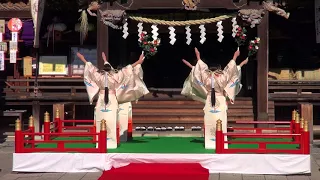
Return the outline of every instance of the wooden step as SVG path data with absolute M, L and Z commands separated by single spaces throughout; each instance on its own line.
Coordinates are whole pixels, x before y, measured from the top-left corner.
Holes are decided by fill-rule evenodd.
M 137 103 L 139 104 L 133 104 L 133 109 L 149 109 L 147 108 L 156 109 L 203 109 L 205 105 L 206 104 L 197 104 L 177 105 L 173 104 L 169 105 L 157 104 L 141 104 Z M 238 109 L 236 108 L 243 109 L 252 109 L 253 107 L 253 105 L 244 105 L 236 104 L 235 104 L 228 105 L 228 108 L 231 109 Z
M 147 114 L 147 115 L 151 114 L 158 115 L 165 114 L 169 115 L 170 114 L 175 115 L 173 114 L 183 115 L 187 115 L 185 116 L 192 115 L 190 116 L 198 115 L 203 116 L 204 112 L 203 109 L 138 109 L 133 108 L 132 110 L 134 115 L 143 114 Z M 228 109 L 228 113 L 231 114 L 249 113 L 253 113 L 253 110 L 248 108 L 244 109 Z M 155 113 L 157 114 L 154 114 Z

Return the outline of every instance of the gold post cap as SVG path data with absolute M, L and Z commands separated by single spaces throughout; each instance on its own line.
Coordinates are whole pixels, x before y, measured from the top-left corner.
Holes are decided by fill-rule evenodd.
M 56 118 L 60 118 L 60 112 L 58 107 L 56 110 L 55 116 Z
M 297 111 L 294 109 L 292 112 L 292 120 L 295 120 L 295 118 Z
M 101 124 L 100 123 L 101 128 L 100 129 L 105 131 L 106 129 L 106 120 L 102 119 Z
M 218 131 L 222 131 L 222 122 L 219 118 L 216 123 L 217 123 L 216 126 L 216 130 Z
M 34 127 L 34 119 L 32 115 L 29 117 L 29 127 Z
M 307 119 L 304 123 L 304 128 L 303 126 L 304 132 L 308 132 L 309 131 L 309 127 Z
M 50 117 L 48 112 L 45 112 L 44 117 L 44 122 L 50 122 Z
M 300 128 L 304 128 L 304 124 L 305 122 L 303 117 L 301 117 L 300 120 Z
M 295 120 L 296 123 L 299 123 L 300 121 L 299 113 L 296 113 Z
M 21 129 L 21 120 L 18 118 L 15 122 L 15 129 L 16 131 L 20 131 Z

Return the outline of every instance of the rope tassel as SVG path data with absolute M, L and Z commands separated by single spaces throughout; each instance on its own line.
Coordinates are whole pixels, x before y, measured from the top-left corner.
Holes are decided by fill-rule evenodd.
M 81 21 L 80 28 L 80 44 L 82 45 L 87 36 L 88 32 L 88 19 L 87 14 L 85 10 L 82 10 L 81 15 L 82 16 L 78 19 Z

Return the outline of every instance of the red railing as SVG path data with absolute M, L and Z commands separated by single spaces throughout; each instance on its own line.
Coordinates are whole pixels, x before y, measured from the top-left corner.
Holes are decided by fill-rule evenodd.
M 289 128 L 229 128 L 229 130 L 247 130 L 254 131 L 254 133 L 240 132 L 232 132 L 224 133 L 222 130 L 222 125 L 220 120 L 217 121 L 216 136 L 216 153 L 224 154 L 233 153 L 278 153 L 301 154 L 310 154 L 310 147 L 309 143 L 310 139 L 310 136 L 308 128 L 308 121 L 304 121 L 303 118 L 299 119 L 299 114 L 294 111 L 293 114 L 293 120 L 289 121 L 274 122 L 264 121 L 251 121 L 253 122 L 245 121 L 238 121 L 235 123 L 248 124 L 290 124 Z M 250 138 L 254 139 L 259 138 L 281 138 L 292 139 L 294 140 L 289 142 L 269 141 L 262 142 L 260 141 L 238 141 L 231 140 L 225 141 L 225 136 L 229 137 L 246 138 Z M 247 148 L 234 148 L 230 149 L 224 148 L 225 144 L 257 144 L 259 149 Z M 298 145 L 298 149 L 270 149 L 266 147 L 272 144 L 283 144 L 281 145 L 290 144 L 294 144 Z M 277 132 L 281 130 L 288 131 L 290 133 L 263 133 L 264 130 L 275 131 Z
M 107 140 L 106 131 L 106 125 L 104 119 L 101 123 L 101 128 L 100 132 L 95 132 L 95 127 L 90 129 L 94 129 L 94 131 L 88 132 L 73 133 L 61 132 L 50 132 L 50 118 L 48 113 L 45 113 L 44 133 L 35 133 L 34 128 L 33 117 L 31 116 L 29 120 L 29 128 L 23 132 L 21 129 L 21 121 L 19 120 L 16 121 L 15 140 L 15 152 L 18 153 L 43 152 L 72 152 L 95 153 L 107 153 L 107 147 L 106 138 Z M 70 143 L 74 144 L 81 143 L 91 143 L 95 145 L 97 144 L 98 148 L 65 148 L 66 143 Z M 57 137 L 93 137 L 93 140 L 56 140 Z M 40 144 L 44 144 L 46 143 L 53 143 L 57 144 L 57 148 L 40 148 L 36 146 Z M 35 140 L 36 135 L 37 136 L 43 137 L 44 140 Z M 97 141 L 96 137 L 99 137 Z

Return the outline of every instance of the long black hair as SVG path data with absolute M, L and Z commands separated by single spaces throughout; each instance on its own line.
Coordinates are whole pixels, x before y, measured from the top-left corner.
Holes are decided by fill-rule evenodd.
M 104 74 L 107 72 L 110 72 L 112 69 L 111 65 L 107 63 L 105 63 L 103 67 L 103 68 L 98 70 L 99 73 Z M 109 95 L 108 97 L 109 92 L 109 88 L 107 87 L 105 87 L 104 91 L 105 89 L 104 99 L 105 105 L 107 105 L 109 101 Z M 105 78 L 107 78 L 106 76 Z
M 221 69 L 221 65 L 219 64 L 211 63 L 208 65 L 210 65 L 209 69 L 211 72 L 211 76 L 214 76 L 214 72 L 220 71 Z M 215 107 L 216 101 L 216 97 L 215 93 L 214 84 L 212 84 L 211 87 L 211 103 L 212 107 Z M 213 78 L 215 77 L 211 77 L 211 81 Z M 213 81 L 210 83 L 214 83 Z

